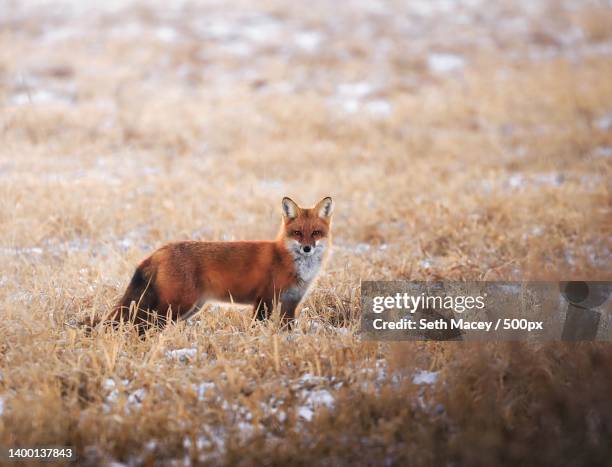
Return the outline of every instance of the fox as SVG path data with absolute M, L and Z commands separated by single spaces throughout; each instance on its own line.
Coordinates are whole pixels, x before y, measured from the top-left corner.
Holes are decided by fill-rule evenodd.
M 116 325 L 121 322 L 133 322 L 141 335 L 153 326 L 163 327 L 170 321 L 186 320 L 198 312 L 207 301 L 253 305 L 253 319 L 264 320 L 269 318 L 275 304 L 280 307 L 281 327 L 292 330 L 298 308 L 318 276 L 331 251 L 331 222 L 334 205 L 331 197 L 324 197 L 312 208 L 302 208 L 288 196 L 281 201 L 282 217 L 279 232 L 274 240 L 237 241 L 180 241 L 167 244 L 156 250 L 138 265 L 123 295 L 104 322 Z

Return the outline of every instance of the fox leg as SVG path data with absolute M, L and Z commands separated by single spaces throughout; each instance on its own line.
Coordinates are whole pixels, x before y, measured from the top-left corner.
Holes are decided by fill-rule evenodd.
M 155 327 L 161 329 L 165 328 L 169 322 L 176 321 L 176 317 L 179 309 L 180 309 L 178 305 L 168 304 L 164 306 L 160 306 L 156 309 L 150 310 L 140 310 L 144 312 L 144 314 L 140 320 L 139 331 L 142 327 L 143 332 L 148 328 Z
M 188 319 L 197 313 L 201 310 L 205 303 L 205 300 L 201 299 L 200 299 L 188 310 L 183 313 L 180 313 L 178 316 L 177 321 L 183 320 L 187 320 Z
M 286 299 L 281 301 L 281 306 L 280 310 L 281 318 L 281 327 L 291 331 L 293 327 L 295 319 L 295 313 L 296 309 L 300 302 L 300 301 Z
M 254 316 L 256 320 L 262 321 L 267 319 L 272 314 L 273 306 L 273 300 L 260 298 L 256 302 L 254 305 Z
M 139 335 L 144 335 L 147 330 L 152 327 L 160 324 L 160 320 L 157 318 L 157 314 L 154 310 L 139 308 L 135 301 L 128 306 L 118 306 L 102 321 L 111 324 L 114 329 L 118 328 L 120 322 L 128 323 L 132 323 L 138 332 Z

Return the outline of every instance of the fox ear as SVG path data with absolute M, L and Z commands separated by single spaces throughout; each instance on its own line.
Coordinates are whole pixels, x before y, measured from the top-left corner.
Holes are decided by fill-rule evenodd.
M 315 206 L 315 210 L 321 218 L 326 219 L 330 217 L 333 212 L 333 201 L 331 197 L 325 197 Z
M 299 208 L 297 204 L 292 200 L 288 197 L 283 197 L 282 203 L 283 215 L 288 219 L 293 219 L 297 217 L 298 210 Z

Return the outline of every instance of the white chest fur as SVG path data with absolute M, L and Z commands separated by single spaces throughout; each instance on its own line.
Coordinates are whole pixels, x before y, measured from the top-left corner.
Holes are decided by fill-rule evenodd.
M 323 260 L 323 256 L 325 245 L 321 243 L 315 246 L 313 254 L 309 255 L 300 254 L 299 247 L 297 243 L 288 245 L 293 257 L 296 277 L 296 284 L 290 288 L 284 291 L 281 295 L 281 299 L 297 302 L 301 301 L 304 297 L 313 281 L 317 276 L 321 268 Z
M 304 256 L 298 255 L 294 261 L 296 270 L 296 274 L 299 282 L 309 284 L 318 274 L 321 266 L 322 260 L 321 254 L 316 254 L 316 253 L 310 256 Z

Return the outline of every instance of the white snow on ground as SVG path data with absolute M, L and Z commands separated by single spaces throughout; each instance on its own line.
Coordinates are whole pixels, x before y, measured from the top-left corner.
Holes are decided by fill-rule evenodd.
M 119 393 L 114 380 L 109 378 L 104 381 L 103 386 L 105 390 L 110 391 L 106 399 L 105 409 L 109 409 L 110 411 L 110 406 L 108 406 L 108 403 L 116 403 L 117 399 L 118 399 Z M 123 380 L 126 381 L 128 380 Z
M 426 385 L 431 385 L 435 384 L 438 378 L 438 372 L 433 372 L 425 370 L 420 370 L 413 375 L 412 383 L 419 385 L 428 384 Z
M 612 146 L 603 146 L 596 148 L 593 154 L 595 157 L 599 157 L 608 158 L 612 157 Z
M 155 30 L 155 36 L 160 42 L 171 43 L 176 41 L 178 37 L 178 33 L 174 28 L 168 27 L 160 27 Z
M 187 362 L 195 358 L 197 354 L 197 348 L 185 348 L 181 349 L 178 349 L 165 352 L 168 359 L 174 359 L 183 362 Z
M 419 261 L 419 266 L 425 269 L 429 269 L 430 268 L 434 265 L 434 261 L 432 259 L 428 258 L 424 259 Z
M 461 57 L 459 55 L 446 53 L 433 53 L 428 56 L 427 63 L 430 70 L 434 73 L 442 74 L 456 71 L 465 67 L 465 60 Z
M 195 441 L 195 448 L 199 451 L 209 451 L 204 456 L 207 462 L 215 464 L 220 462 L 213 462 L 222 458 L 225 452 L 225 442 L 226 432 L 219 430 L 206 429 L 206 436 L 199 436 Z M 185 437 L 183 440 L 183 445 L 187 450 L 191 450 L 193 443 L 191 438 Z M 191 460 L 188 455 L 183 462 L 175 463 L 170 464 L 183 466 L 188 465 L 192 465 Z
M 376 99 L 368 102 L 365 105 L 366 110 L 373 116 L 380 117 L 385 117 L 389 116 L 392 112 L 393 107 L 387 100 L 381 99 Z
M 363 98 L 372 93 L 374 89 L 373 85 L 368 82 L 356 82 L 354 83 L 346 83 L 338 85 L 338 92 L 341 96 L 349 98 L 357 98 L 355 99 Z
M 298 416 L 303 419 L 307 421 L 311 421 L 314 415 L 314 411 L 311 409 L 305 406 L 301 406 L 298 410 Z
M 5 256 L 17 256 L 22 254 L 39 255 L 43 254 L 44 250 L 38 247 L 24 248 L 14 247 L 16 248 L 0 248 L 0 255 Z
M 298 381 L 298 382 L 307 387 L 313 387 L 324 383 L 328 380 L 327 379 L 321 376 L 317 376 L 312 374 L 313 373 L 306 373 L 300 377 Z
M 27 92 L 20 92 L 12 96 L 9 101 L 12 105 L 21 106 L 35 104 L 69 104 L 73 102 L 73 100 L 70 96 L 43 89 L 37 89 Z
M 333 409 L 335 405 L 335 399 L 333 394 L 327 389 L 307 389 L 331 382 L 327 378 L 316 376 L 310 373 L 306 373 L 296 381 L 298 385 L 302 385 L 306 388 L 301 391 L 302 404 L 298 407 L 297 412 L 298 417 L 306 421 L 311 421 L 314 417 L 317 409 L 322 408 Z M 362 369 L 362 372 L 369 373 L 374 371 L 375 377 L 375 382 L 378 383 L 389 380 L 393 383 L 399 384 L 401 381 L 401 375 L 395 373 L 389 374 L 386 368 L 386 363 L 382 360 L 377 361 L 376 369 Z M 413 374 L 412 380 L 413 384 L 420 385 L 433 385 L 438 381 L 439 372 L 423 370 L 419 370 Z
M 334 407 L 335 399 L 329 391 L 325 389 L 321 389 L 317 390 L 311 391 L 302 390 L 302 396 L 306 395 L 303 405 L 299 407 L 297 412 L 299 417 L 307 421 L 311 421 L 317 408 L 324 407 L 331 410 Z
M 146 393 L 145 389 L 141 388 L 134 391 L 128 395 L 128 403 L 133 405 L 137 405 L 142 403 L 146 395 Z
M 113 378 L 107 378 L 103 383 L 103 387 L 108 393 L 105 399 L 104 406 L 104 412 L 109 413 L 114 405 L 118 403 L 120 395 L 120 389 L 123 389 L 127 394 L 127 402 L 125 409 L 129 412 L 133 408 L 138 408 L 146 396 L 146 389 L 141 388 L 128 392 L 127 388 L 130 382 L 126 379 L 121 380 L 119 387 Z
M 338 94 L 330 100 L 331 108 L 339 108 L 347 114 L 354 114 L 360 111 L 365 110 L 371 117 L 380 118 L 388 117 L 391 113 L 393 108 L 390 102 L 381 98 L 374 98 L 373 94 L 378 90 L 378 86 L 366 81 L 343 83 L 338 85 L 336 90 Z
M 323 39 L 322 35 L 315 31 L 301 31 L 295 35 L 294 39 L 297 46 L 307 52 L 312 53 L 318 50 L 319 46 Z
M 612 129 L 612 112 L 610 112 L 606 114 L 597 119 L 595 122 L 596 127 L 601 130 L 607 130 Z
M 291 387 L 296 394 L 299 402 L 295 408 L 295 413 L 300 422 L 307 423 L 313 421 L 318 411 L 323 409 L 334 410 L 336 402 L 332 389 L 325 388 L 331 386 L 337 389 L 342 382 L 334 384 L 336 378 L 329 376 L 318 376 L 309 372 L 294 380 Z M 215 392 L 215 383 L 208 381 L 191 385 L 201 403 L 207 400 L 221 402 L 222 409 L 235 418 L 238 435 L 244 440 L 249 439 L 257 431 L 263 429 L 262 425 L 255 425 L 251 409 L 239 403 L 232 403 L 221 398 L 221 395 Z M 109 413 L 112 405 L 118 404 L 122 396 L 128 398 L 124 409 L 129 413 L 132 409 L 140 406 L 146 396 L 146 390 L 142 388 L 129 390 L 130 381 L 126 379 L 120 380 L 109 378 L 102 383 L 108 394 L 105 401 L 105 411 Z M 203 456 L 222 456 L 225 451 L 225 441 L 229 433 L 223 430 L 210 431 L 212 427 L 204 427 L 205 433 L 200 435 L 194 440 L 186 437 L 183 441 L 185 449 L 195 448 Z M 272 415 L 282 424 L 287 420 L 287 413 L 284 409 L 284 400 L 272 397 L 268 402 L 260 404 L 262 413 Z M 439 373 L 421 370 L 414 374 L 413 383 L 420 385 L 435 384 Z M 376 367 L 370 369 L 376 381 L 386 381 L 389 374 L 386 370 L 386 363 L 383 359 L 376 361 Z M 187 348 L 166 352 L 174 358 L 181 358 L 181 356 L 196 356 L 195 349 Z M 443 407 L 429 407 L 421 394 L 417 402 L 420 406 L 433 410 L 437 413 L 443 412 Z
M 360 106 L 360 101 L 354 98 L 347 98 L 340 101 L 340 105 L 343 111 L 347 113 L 355 113 L 359 110 Z
M 563 184 L 564 178 L 562 174 L 558 173 L 543 173 L 533 175 L 515 174 L 510 176 L 507 181 L 507 185 L 512 189 L 516 189 L 523 188 L 527 186 L 544 186 L 557 187 Z
M 196 390 L 198 397 L 198 401 L 204 401 L 205 397 L 206 394 L 215 388 L 215 384 L 212 382 L 203 382 L 198 385 L 194 385 L 194 390 Z
M 306 400 L 306 404 L 313 406 L 313 407 L 324 406 L 330 409 L 334 407 L 334 403 L 335 399 L 329 391 L 324 389 L 320 389 L 322 390 L 317 390 L 310 393 L 309 394 Z

